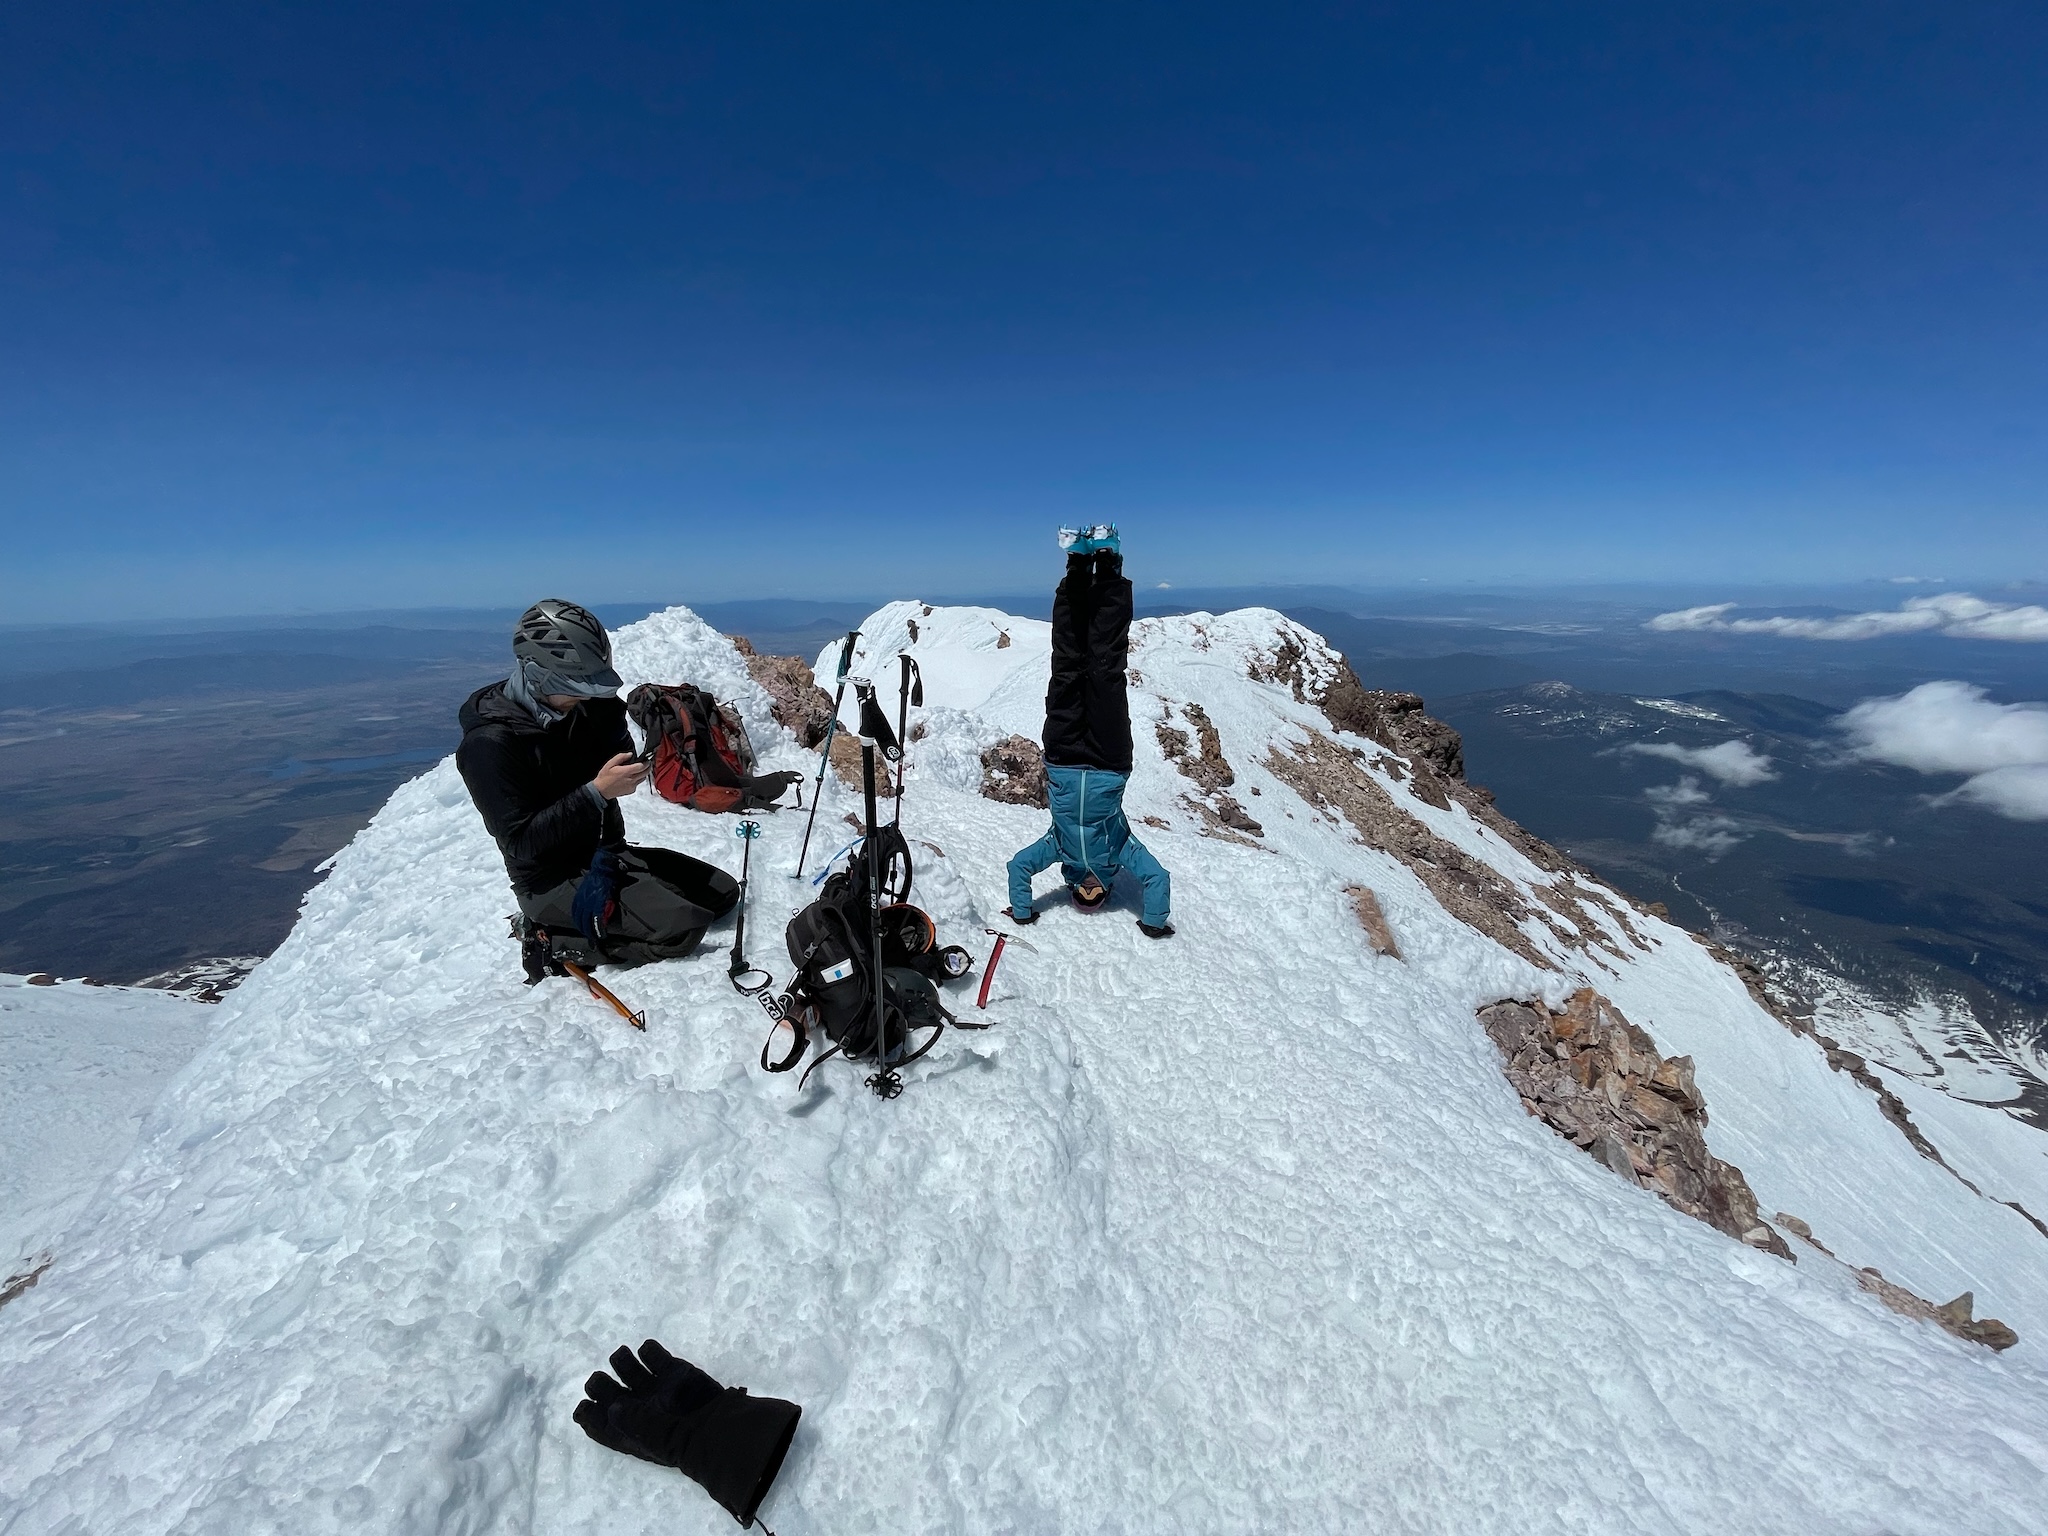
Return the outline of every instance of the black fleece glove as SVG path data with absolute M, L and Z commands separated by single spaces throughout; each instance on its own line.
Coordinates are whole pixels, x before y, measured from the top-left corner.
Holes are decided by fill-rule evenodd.
M 600 1370 L 586 1380 L 586 1396 L 574 1411 L 575 1420 L 593 1440 L 614 1450 L 679 1470 L 701 1484 L 743 1526 L 749 1525 L 779 1470 L 802 1412 L 797 1405 L 776 1399 L 750 1397 L 744 1388 L 725 1388 L 693 1364 L 673 1356 L 656 1340 L 647 1340 L 637 1355 L 623 1345 L 609 1359 L 617 1380 Z

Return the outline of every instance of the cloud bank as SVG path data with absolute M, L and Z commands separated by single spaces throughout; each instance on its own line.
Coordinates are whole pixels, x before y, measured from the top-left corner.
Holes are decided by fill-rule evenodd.
M 1656 819 L 1651 840 L 1671 848 L 1702 853 L 1715 861 L 1744 841 L 1750 831 L 1733 818 L 1717 812 L 1700 813 L 1699 808 L 1710 805 L 1712 798 L 1694 775 L 1684 775 L 1676 785 L 1648 787 L 1643 793 Z
M 1706 605 L 1659 614 L 1646 622 L 1644 628 L 1661 632 L 1708 632 L 1763 635 L 1830 641 L 1853 641 L 1932 633 L 1958 638 L 2020 642 L 2048 642 L 2048 607 L 1992 603 L 1968 593 L 1952 592 L 1907 600 L 1900 608 L 1823 618 L 1775 617 L 1729 619 L 1735 602 Z
M 1748 787 L 1777 778 L 1768 756 L 1758 753 L 1742 740 L 1731 740 L 1708 748 L 1689 748 L 1671 743 L 1631 743 L 1624 750 L 1638 754 L 1666 759 L 1707 774 L 1724 784 L 1734 787 Z
M 1964 800 L 2016 820 L 2048 820 L 2048 704 L 1996 704 L 1978 686 L 1958 681 L 1925 683 L 1900 696 L 1867 700 L 1845 713 L 1838 722 L 1856 756 L 1929 774 L 1965 774 L 1966 782 L 1942 800 Z

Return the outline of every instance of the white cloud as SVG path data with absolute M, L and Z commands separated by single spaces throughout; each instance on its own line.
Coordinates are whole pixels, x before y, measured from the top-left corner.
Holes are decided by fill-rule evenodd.
M 1971 777 L 1943 800 L 1962 799 L 2016 820 L 2048 820 L 2048 706 L 2031 703 L 2004 705 L 1988 699 L 1982 687 L 1958 681 L 1925 683 L 1900 696 L 1867 700 L 1848 711 L 1838 720 L 1856 756 L 1932 774 L 1963 774 Z
M 1686 774 L 1677 784 L 1666 786 L 1652 786 L 1644 790 L 1644 797 L 1656 806 L 1682 808 L 1711 802 L 1711 795 L 1701 787 L 1698 779 Z
M 1724 784 L 1736 787 L 1748 787 L 1777 778 L 1768 756 L 1759 753 L 1738 738 L 1707 748 L 1689 748 L 1671 743 L 1631 743 L 1625 749 L 1638 754 L 1663 758 L 1707 774 Z
M 1720 813 L 1692 815 L 1694 808 L 1711 803 L 1711 795 L 1695 776 L 1688 774 L 1672 785 L 1648 787 L 1643 796 L 1651 804 L 1656 821 L 1651 840 L 1671 848 L 1704 853 L 1710 860 L 1718 858 L 1743 842 L 1750 833 L 1740 822 Z
M 1990 700 L 1980 686 L 1958 681 L 1939 681 L 1921 685 L 1901 696 L 1868 700 L 1847 711 L 1838 722 L 1858 756 L 1911 768 L 1924 773 L 1979 773 L 2015 765 L 2048 763 L 2048 706 L 2037 704 L 2002 705 Z
M 1956 791 L 1954 797 L 1977 803 L 1999 814 L 2015 820 L 2048 820 L 2048 764 L 2025 764 L 1994 769 L 1973 777 Z
M 1653 840 L 1668 847 L 1705 853 L 1711 859 L 1717 859 L 1744 841 L 1746 835 L 1738 823 L 1726 816 L 1701 816 L 1686 822 L 1661 821 L 1652 834 Z
M 1731 619 L 1726 616 L 1737 606 L 1733 602 L 1699 606 L 1660 614 L 1647 621 L 1644 627 L 1659 632 L 1709 632 L 1768 635 L 1830 641 L 1854 641 L 1933 632 L 1956 638 L 2021 642 L 2048 642 L 2048 607 L 1992 603 L 1968 593 L 1953 592 L 1908 599 L 1900 608 L 1821 618 L 1779 616 Z

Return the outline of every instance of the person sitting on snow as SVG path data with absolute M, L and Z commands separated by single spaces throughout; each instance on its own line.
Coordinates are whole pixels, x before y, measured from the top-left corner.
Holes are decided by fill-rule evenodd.
M 1134 757 L 1126 684 L 1133 597 L 1114 526 L 1061 532 L 1060 543 L 1068 551 L 1067 573 L 1057 588 L 1053 613 L 1051 670 L 1043 739 L 1052 825 L 1045 836 L 1009 860 L 1010 917 L 1021 925 L 1035 921 L 1031 878 L 1058 861 L 1074 904 L 1089 911 L 1105 904 L 1119 872 L 1127 870 L 1143 884 L 1143 914 L 1137 926 L 1150 938 L 1170 937 L 1171 876 L 1132 832 L 1121 803 Z
M 628 730 L 608 635 L 595 616 L 576 604 L 549 598 L 527 609 L 513 632 L 513 667 L 507 679 L 478 690 L 461 707 L 457 765 L 479 812 L 498 844 L 526 930 L 549 939 L 552 955 L 587 966 L 601 962 L 638 964 L 691 953 L 709 924 L 733 909 L 739 883 L 720 869 L 672 850 L 628 846 L 618 799 L 634 792 L 647 773 Z

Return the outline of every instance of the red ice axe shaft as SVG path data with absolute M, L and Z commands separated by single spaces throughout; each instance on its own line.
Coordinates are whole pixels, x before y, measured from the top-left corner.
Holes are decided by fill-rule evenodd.
M 995 935 L 995 943 L 984 971 L 984 979 L 980 987 L 976 1007 L 985 1010 L 998 964 L 1005 947 L 1008 936 L 991 929 L 987 931 Z

